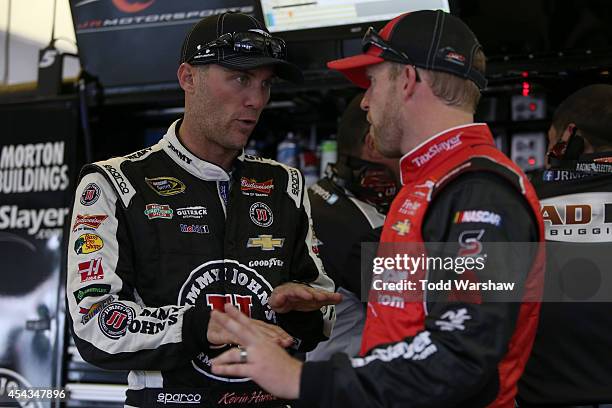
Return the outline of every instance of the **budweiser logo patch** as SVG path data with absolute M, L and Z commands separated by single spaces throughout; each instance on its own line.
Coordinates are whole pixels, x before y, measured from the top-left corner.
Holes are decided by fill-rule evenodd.
M 241 189 L 242 193 L 246 195 L 257 196 L 269 196 L 274 188 L 273 179 L 268 180 L 263 182 L 259 182 L 254 179 L 250 179 L 242 176 L 241 181 Z

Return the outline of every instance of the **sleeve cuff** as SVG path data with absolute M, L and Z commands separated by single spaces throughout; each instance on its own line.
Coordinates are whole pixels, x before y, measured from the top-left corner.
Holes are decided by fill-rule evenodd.
M 319 361 L 315 362 L 305 362 L 303 365 L 300 382 L 300 393 L 297 407 L 309 408 L 320 407 L 324 407 L 330 396 L 328 389 L 333 387 L 333 365 L 332 361 Z

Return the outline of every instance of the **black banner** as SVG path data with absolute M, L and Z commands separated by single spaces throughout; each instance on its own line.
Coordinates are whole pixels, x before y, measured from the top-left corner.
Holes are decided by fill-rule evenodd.
M 91 74 L 98 77 L 103 87 L 135 87 L 149 85 L 178 87 L 176 76 L 183 39 L 192 25 L 204 17 L 229 11 L 238 11 L 252 15 L 263 22 L 256 0 L 83 0 L 70 0 L 71 8 L 81 62 L 84 69 Z
M 25 388 L 55 386 L 57 339 L 62 330 L 63 319 L 58 319 L 58 302 L 63 302 L 58 295 L 64 284 L 61 278 L 61 269 L 65 260 L 62 234 L 65 223 L 70 221 L 69 215 L 76 174 L 76 142 L 78 119 L 75 101 L 57 101 L 52 102 L 12 105 L 0 105 L 0 122 L 2 126 L 0 141 L 0 257 L 1 261 L 0 276 L 0 382 L 0 398 L 16 387 Z M 47 406 L 48 403 L 36 402 L 33 406 Z

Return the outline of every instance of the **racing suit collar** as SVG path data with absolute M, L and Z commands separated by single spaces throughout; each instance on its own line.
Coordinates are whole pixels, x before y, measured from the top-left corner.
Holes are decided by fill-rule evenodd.
M 400 160 L 400 172 L 401 184 L 404 185 L 413 180 L 417 179 L 422 172 L 427 172 L 440 162 L 442 162 L 455 152 L 456 148 L 464 144 L 468 145 L 479 143 L 494 144 L 493 138 L 486 123 L 472 123 L 470 124 L 462 125 L 451 128 L 432 136 L 405 154 Z
M 179 119 L 172 123 L 161 141 L 162 147 L 169 157 L 181 167 L 188 172 L 196 177 L 206 181 L 230 181 L 230 174 L 221 167 L 215 164 L 199 158 L 191 153 L 180 141 L 177 136 L 176 131 L 177 127 L 182 119 Z M 244 154 L 243 152 L 237 159 L 241 159 Z

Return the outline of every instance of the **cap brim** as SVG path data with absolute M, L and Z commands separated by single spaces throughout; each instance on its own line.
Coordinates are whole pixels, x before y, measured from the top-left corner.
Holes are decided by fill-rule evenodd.
M 370 86 L 370 82 L 366 74 L 366 68 L 369 66 L 381 63 L 385 61 L 383 58 L 369 54 L 360 54 L 354 56 L 336 60 L 327 63 L 328 68 L 341 72 L 344 75 L 354 84 L 362 88 L 367 88 Z
M 297 66 L 284 60 L 266 56 L 244 55 L 240 55 L 231 57 L 215 63 L 230 69 L 247 70 L 259 68 L 265 66 L 273 66 L 278 77 L 285 80 L 296 83 L 301 83 L 304 81 L 302 72 Z

